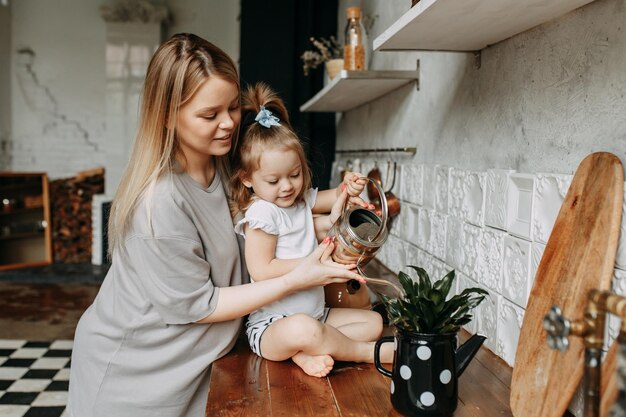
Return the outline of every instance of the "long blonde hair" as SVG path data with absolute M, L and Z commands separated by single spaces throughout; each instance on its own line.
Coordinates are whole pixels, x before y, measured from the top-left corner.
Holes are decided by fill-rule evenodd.
M 238 72 L 231 58 L 222 50 L 208 41 L 192 34 L 181 33 L 173 36 L 158 48 L 152 57 L 148 67 L 143 89 L 138 129 L 129 163 L 123 175 L 112 204 L 108 225 L 109 254 L 121 243 L 128 229 L 133 214 L 140 200 L 161 175 L 172 170 L 173 161 L 177 158 L 184 162 L 184 157 L 175 134 L 179 108 L 191 98 L 202 83 L 212 76 L 231 82 L 240 90 Z M 215 157 L 216 167 L 222 178 L 228 178 L 229 168 L 229 155 Z
M 303 177 L 303 185 L 295 201 L 298 202 L 302 200 L 305 192 L 311 187 L 311 174 L 302 144 L 290 124 L 287 109 L 281 98 L 266 84 L 261 82 L 253 86 L 249 86 L 242 95 L 242 117 L 240 147 L 234 155 L 234 167 L 230 184 L 231 196 L 231 213 L 233 217 L 239 213 L 245 211 L 252 203 L 254 195 L 253 191 L 245 186 L 243 182 L 250 179 L 253 173 L 260 168 L 260 161 L 263 151 L 270 149 L 292 150 L 296 152 L 301 164 L 301 173 Z M 261 109 L 261 105 L 272 112 L 279 119 L 280 126 L 264 127 L 254 120 Z

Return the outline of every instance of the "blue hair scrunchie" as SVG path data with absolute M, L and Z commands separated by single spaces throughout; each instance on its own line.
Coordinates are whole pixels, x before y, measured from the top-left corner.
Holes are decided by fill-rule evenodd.
M 272 126 L 281 126 L 279 122 L 280 120 L 278 117 L 274 116 L 270 110 L 268 110 L 262 105 L 258 114 L 256 115 L 255 120 L 257 122 L 261 125 L 266 128 L 270 128 Z

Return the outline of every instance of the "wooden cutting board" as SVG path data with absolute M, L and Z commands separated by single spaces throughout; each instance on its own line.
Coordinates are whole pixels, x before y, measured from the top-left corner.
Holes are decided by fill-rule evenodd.
M 566 318 L 573 320 L 583 317 L 588 291 L 593 288 L 610 289 L 620 228 L 624 187 L 623 167 L 615 155 L 601 152 L 589 155 L 579 165 L 558 216 L 540 263 L 524 317 L 518 344 L 511 386 L 511 409 L 515 417 L 562 417 L 583 375 L 584 346 L 581 337 L 570 337 L 570 348 L 565 352 L 550 349 L 547 344 L 542 322 L 552 305 L 558 305 Z

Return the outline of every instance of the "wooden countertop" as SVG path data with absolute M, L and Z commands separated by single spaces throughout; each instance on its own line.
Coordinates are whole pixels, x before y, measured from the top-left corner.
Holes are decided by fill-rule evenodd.
M 261 359 L 252 353 L 244 339 L 240 339 L 233 351 L 213 364 L 206 414 L 207 417 L 222 416 L 289 416 L 321 416 L 353 417 L 402 416 L 392 408 L 389 396 L 389 379 L 378 372 L 373 365 L 337 362 L 332 372 L 325 378 L 309 377 L 290 361 L 274 362 Z M 509 391 L 512 369 L 504 362 L 483 346 L 459 380 L 459 401 L 455 417 L 512 417 L 509 405 Z M 459 339 L 464 340 L 469 336 L 463 331 Z

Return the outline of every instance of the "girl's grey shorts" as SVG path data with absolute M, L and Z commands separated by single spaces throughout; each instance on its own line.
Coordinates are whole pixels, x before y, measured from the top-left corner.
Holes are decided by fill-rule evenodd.
M 246 332 L 251 350 L 260 357 L 263 357 L 260 346 L 262 336 L 265 330 L 274 322 L 287 316 L 285 315 L 275 314 L 253 322 L 248 321 L 246 325 Z M 324 308 L 324 313 L 319 319 L 320 322 L 325 323 L 328 317 L 329 312 L 329 308 Z

